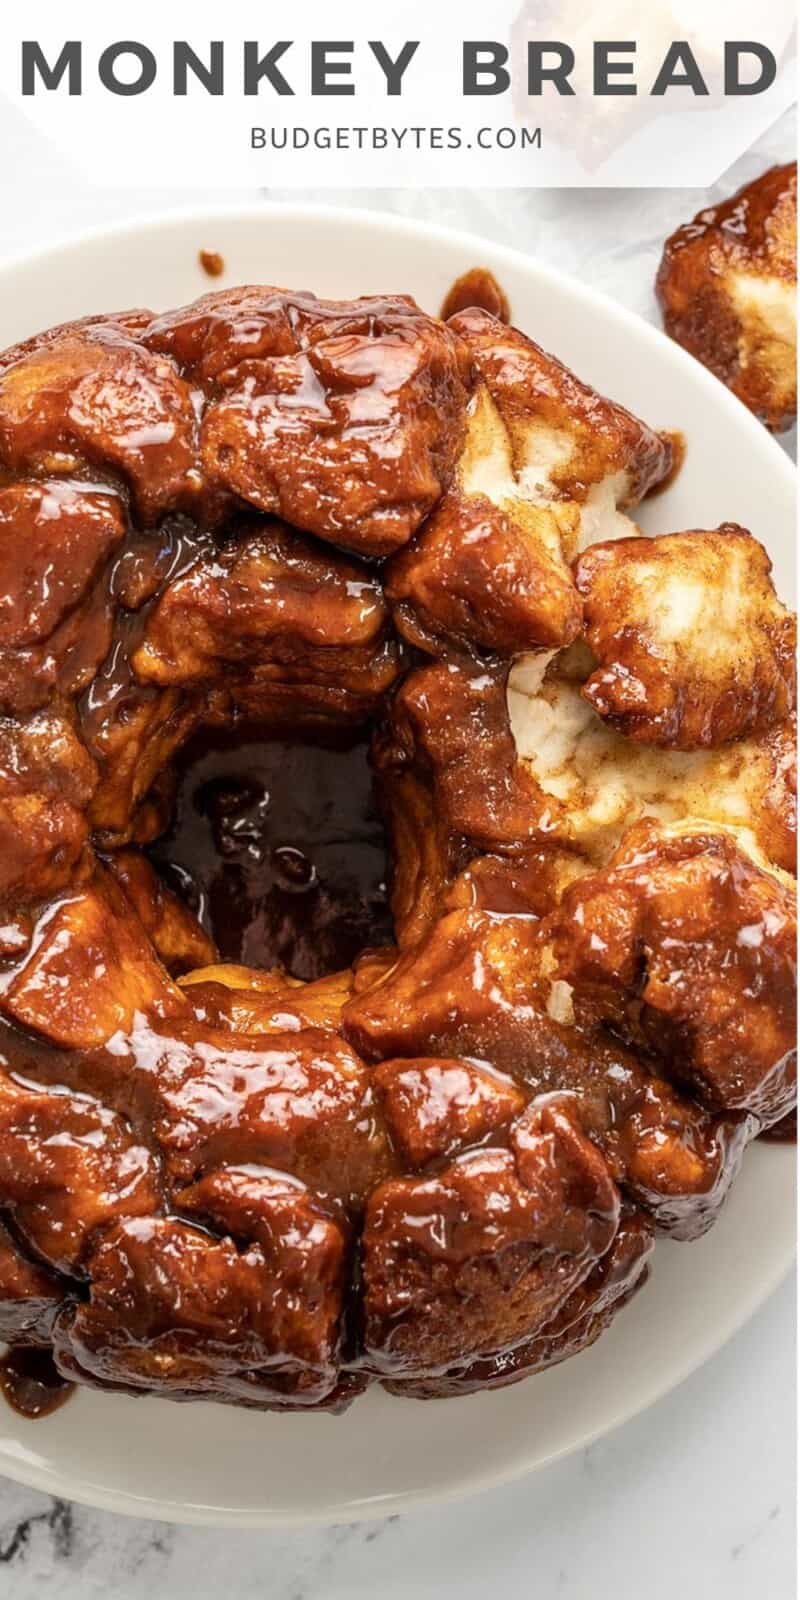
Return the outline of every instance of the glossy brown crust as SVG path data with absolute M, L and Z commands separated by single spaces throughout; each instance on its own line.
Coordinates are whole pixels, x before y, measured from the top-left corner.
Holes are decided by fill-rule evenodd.
M 483 1064 L 467 1060 L 430 1058 L 418 1060 L 388 1060 L 377 1066 L 374 1077 L 392 1143 L 405 1164 L 418 1169 L 465 1146 L 476 1145 L 510 1124 L 525 1108 L 525 1098 L 512 1079 Z
M 233 964 L 224 963 L 196 969 L 184 976 L 181 986 L 198 1021 L 229 1026 L 233 1031 L 265 1034 L 309 1027 L 333 1031 L 338 1028 L 343 1007 L 353 992 L 354 974 L 350 969 L 305 984 L 278 972 L 264 972 Z
M 414 541 L 391 564 L 385 589 L 399 630 L 408 641 L 431 654 L 444 654 L 448 642 L 509 656 L 527 649 L 556 648 L 570 643 L 580 630 L 580 602 L 558 544 L 553 551 L 537 526 L 550 516 L 546 510 L 498 505 L 487 496 L 451 488 Z
M 183 1184 L 195 1173 L 235 1162 L 263 1162 L 300 1176 L 333 1205 L 353 1205 L 393 1164 L 376 1106 L 370 1075 L 349 1045 L 336 1034 L 310 1029 L 259 1037 L 186 1022 L 133 1041 L 128 1059 L 172 1180 Z
M 194 306 L 156 319 L 145 335 L 149 349 L 168 353 L 208 398 L 199 440 L 202 469 L 208 485 L 342 546 L 368 555 L 384 555 L 406 542 L 446 485 L 461 440 L 468 362 L 458 338 L 404 297 L 326 303 L 310 295 L 247 287 L 208 296 Z
M 647 1280 L 654 1241 L 646 1220 L 633 1210 L 622 1213 L 614 1242 L 581 1285 L 569 1295 L 539 1337 L 470 1364 L 454 1367 L 429 1379 L 387 1380 L 386 1388 L 400 1397 L 421 1399 L 465 1395 L 483 1390 L 503 1387 L 541 1371 L 589 1348 L 607 1329 L 617 1313 Z
M 587 864 L 581 857 L 566 851 L 541 847 L 507 856 L 488 854 L 474 857 L 450 884 L 441 905 L 445 910 L 468 909 L 483 910 L 502 915 L 517 914 L 544 917 L 557 905 L 567 885 L 587 870 Z
M 471 853 L 469 845 L 450 825 L 438 805 L 431 785 L 422 777 L 395 764 L 395 751 L 389 742 L 379 739 L 372 748 L 378 776 L 377 790 L 392 846 L 393 862 L 390 899 L 396 942 L 401 949 L 415 948 L 436 919 L 452 879 Z
M 797 718 L 794 712 L 787 721 L 775 728 L 766 736 L 763 746 L 768 775 L 763 802 L 763 822 L 760 828 L 764 852 L 767 858 L 795 876 L 797 869 Z
M 502 1070 L 519 1071 L 524 1027 L 549 1022 L 530 1005 L 539 975 L 539 934 L 535 921 L 525 916 L 494 917 L 488 912 L 456 911 L 439 918 L 421 944 L 403 953 L 378 984 L 355 995 L 343 1010 L 342 1029 L 364 1059 L 376 1061 L 396 1057 L 418 1057 L 427 1046 L 441 1053 L 490 1061 Z
M 631 507 L 671 469 L 671 445 L 628 413 L 594 393 L 519 330 L 505 327 L 485 311 L 470 309 L 451 319 L 473 358 L 478 381 L 467 415 L 466 436 L 452 486 L 412 542 L 390 564 L 385 588 L 400 632 L 413 644 L 436 655 L 451 645 L 509 656 L 528 650 L 566 647 L 580 631 L 581 605 L 568 565 L 585 541 L 593 495 L 606 491 L 608 502 L 599 513 L 612 521 L 617 509 Z
M 123 510 L 118 497 L 54 481 L 39 483 L 12 483 L 0 489 L 0 701 L 3 710 L 33 709 L 48 698 L 58 682 L 63 691 L 83 687 L 110 642 L 107 636 L 101 641 L 97 660 L 86 659 L 81 647 L 99 576 L 126 534 Z
M 797 411 L 796 341 L 797 167 L 793 163 L 770 169 L 720 205 L 699 213 L 692 222 L 681 226 L 666 242 L 656 284 L 667 332 L 715 374 L 774 432 L 793 426 Z
M 483 267 L 473 267 L 462 274 L 450 287 L 440 310 L 441 320 L 446 321 L 457 313 L 472 308 L 479 308 L 506 325 L 511 322 L 511 309 L 506 293 L 491 271 Z
M 268 521 L 238 528 L 227 542 L 198 558 L 164 590 L 149 615 L 131 662 L 135 676 L 142 682 L 166 686 L 244 679 L 234 695 L 254 706 L 262 687 L 268 704 L 270 683 L 308 685 L 336 684 L 343 696 L 378 699 L 396 677 L 397 650 L 387 647 L 388 614 L 379 580 L 353 561 L 332 554 L 279 523 Z
M 672 457 L 670 440 L 657 434 L 618 404 L 599 395 L 518 329 L 499 330 L 496 321 L 484 311 L 472 309 L 453 317 L 448 326 L 467 344 L 479 374 L 489 390 L 508 428 L 518 468 L 533 465 L 537 443 L 545 430 L 565 435 L 564 460 L 550 467 L 550 480 L 567 500 L 583 501 L 593 486 L 620 472 L 625 477 L 617 503 L 623 508 L 634 505 L 670 471 Z
M 565 1094 L 576 1100 L 582 1126 L 602 1150 L 617 1182 L 667 1232 L 678 1238 L 693 1238 L 711 1225 L 736 1173 L 746 1143 L 758 1129 L 754 1117 L 712 1117 L 670 1086 L 645 1047 L 640 1060 L 609 1037 L 590 1010 L 578 1014 L 554 985 L 559 975 L 552 942 L 558 911 L 538 924 L 527 916 L 497 916 L 472 911 L 444 915 L 418 949 L 403 956 L 373 988 L 355 995 L 345 1008 L 341 1025 L 365 1059 L 407 1058 L 411 1084 L 416 1082 L 421 1052 L 433 1048 L 443 1058 L 492 1063 L 529 1096 Z M 431 1107 L 422 1084 L 388 1105 L 406 1149 L 431 1138 Z M 450 1092 L 463 1101 L 464 1081 L 454 1076 Z M 505 1094 L 495 1095 L 497 1119 L 502 1120 Z
M 0 1183 L 10 1218 L 37 1260 L 58 1271 L 81 1276 L 92 1235 L 121 1214 L 133 1216 L 150 1213 L 158 1202 L 158 1167 L 149 1150 L 137 1141 L 124 1121 L 103 1105 L 84 1095 L 48 1092 L 4 1072 L 0 1076 Z M 51 1203 L 54 1193 L 60 1198 L 57 1208 Z
M 584 600 L 585 636 L 599 663 L 581 690 L 595 711 L 629 739 L 685 750 L 719 745 L 783 722 L 794 710 L 796 695 L 796 625 L 794 616 L 778 600 L 770 577 L 771 563 L 762 546 L 745 530 L 727 523 L 714 532 L 688 532 L 595 545 L 581 556 L 576 566 L 576 584 Z
M 3 943 L 12 952 L 25 947 L 30 931 L 30 914 L 20 909 L 54 894 L 82 876 L 88 857 L 89 828 L 86 815 L 96 784 L 97 770 L 75 730 L 74 718 L 49 710 L 16 720 L 0 717 L 0 893 L 6 915 Z
M 159 958 L 170 973 L 175 975 L 193 970 L 215 961 L 217 953 L 213 942 L 187 907 L 164 883 L 145 856 L 136 850 L 125 849 L 116 852 L 107 858 L 107 865 L 133 907 Z
M 162 1014 L 186 1008 L 179 990 L 170 982 L 126 896 L 108 873 L 99 868 L 86 887 L 52 901 L 34 926 L 26 953 L 5 976 L 0 992 L 0 1012 L 22 1027 L 68 1050 L 87 1050 L 103 1044 L 117 1034 L 129 1034 L 137 1017 L 158 1009 Z
M 153 320 L 153 312 L 143 308 L 133 308 L 117 313 L 92 315 L 56 325 L 19 341 L 0 353 L 0 376 L 12 367 L 65 338 L 82 335 L 95 328 L 116 330 L 117 334 L 125 334 L 134 338 L 145 330 Z
M 548 1322 L 612 1243 L 618 1225 L 619 1197 L 602 1159 L 561 1107 L 548 1105 L 533 1109 L 516 1127 L 509 1149 L 465 1154 L 429 1180 L 398 1179 L 378 1188 L 369 1199 L 364 1231 L 364 1337 L 368 1363 L 388 1375 L 435 1375 L 457 1361 L 466 1329 L 470 1343 L 488 1354 L 518 1345 L 528 1327 Z M 419 1347 L 424 1347 L 429 1374 L 419 1374 Z
M 794 997 L 796 934 L 795 897 L 790 887 L 754 865 L 730 837 L 695 831 L 665 832 L 643 823 L 631 833 L 606 870 L 569 888 L 555 916 L 558 972 L 602 1019 L 626 1033 L 633 1044 L 643 1038 L 676 1082 L 686 1082 L 712 1107 L 753 1111 L 765 1126 L 782 1118 L 794 1103 L 796 1084 Z
M 506 670 L 491 666 L 481 668 L 447 662 L 419 668 L 404 679 L 390 707 L 391 737 L 381 749 L 380 759 L 383 769 L 414 770 L 432 789 L 434 811 L 451 833 L 463 836 L 475 847 L 485 850 L 522 847 L 529 842 L 545 842 L 548 828 L 538 787 L 520 762 L 509 724 L 506 700 Z
M 166 510 L 190 511 L 211 522 L 242 501 L 358 552 L 380 556 L 406 542 L 446 485 L 462 436 L 469 360 L 457 337 L 404 296 L 334 303 L 270 288 L 243 288 L 207 295 L 190 307 L 153 319 L 143 313 L 66 325 L 8 352 L 0 368 L 0 463 L 12 470 L 63 472 L 83 458 L 121 475 L 146 525 Z
M 45 476 L 52 471 L 62 476 L 86 462 L 119 475 L 130 491 L 138 519 L 150 527 L 168 510 L 192 511 L 198 504 L 203 487 L 198 462 L 197 420 L 190 387 L 169 360 L 148 350 L 121 329 L 107 323 L 72 333 L 39 348 L 0 375 L 0 462 L 7 472 Z
M 578 551 L 669 470 L 669 445 L 484 311 L 464 311 L 447 327 L 402 299 L 333 304 L 269 289 L 239 289 L 160 318 L 138 311 L 55 329 L 0 357 L 0 1336 L 54 1351 L 62 1377 L 106 1388 L 252 1406 L 339 1409 L 374 1379 L 404 1394 L 455 1394 L 524 1377 L 587 1346 L 644 1280 L 654 1232 L 696 1238 L 718 1215 L 750 1138 L 789 1105 L 789 1073 L 774 1061 L 787 1025 L 784 865 L 790 857 L 788 692 L 761 567 L 748 566 L 752 606 L 734 620 L 748 647 L 749 737 L 712 750 L 701 775 L 673 765 L 707 758 L 648 748 L 609 729 L 587 704 L 594 659 L 578 637 L 582 601 L 570 565 Z M 170 819 L 172 758 L 193 730 L 240 720 L 311 737 L 370 724 L 378 796 L 390 839 L 395 941 L 312 983 L 219 961 L 207 934 L 140 853 Z M 599 882 L 614 900 L 620 944 L 655 950 L 646 1006 L 623 961 L 602 981 L 569 974 L 564 951 L 581 898 L 594 911 Z M 568 747 L 553 787 L 551 730 L 536 722 L 532 760 L 509 713 L 524 682 L 561 727 L 580 710 L 605 752 Z M 654 808 L 663 828 L 631 890 L 631 841 L 610 861 L 633 817 Z M 696 857 L 664 845 L 674 814 L 712 833 Z M 617 800 L 599 822 L 597 783 Z M 402 638 L 438 659 L 421 666 Z M 670 938 L 688 938 L 679 970 Z
M 129 1219 L 108 1233 L 91 1262 L 91 1299 L 61 1314 L 55 1327 L 54 1352 L 61 1372 L 80 1381 L 186 1399 L 209 1397 L 252 1406 L 310 1405 L 332 1401 L 336 1386 L 337 1308 L 344 1242 L 334 1225 L 304 1209 L 303 1198 L 266 1176 L 260 1183 L 255 1174 L 227 1175 L 227 1193 L 217 1194 L 211 1179 L 188 1193 L 189 1207 L 229 1216 L 233 1205 L 255 1226 L 241 1191 L 248 1190 L 265 1242 L 252 1240 L 240 1251 L 229 1236 L 218 1239 L 182 1220 L 166 1218 Z M 210 1367 L 208 1349 L 214 1349 L 214 1365 Z
M 52 1339 L 52 1328 L 56 1313 L 65 1300 L 66 1284 L 29 1258 L 4 1223 L 0 1220 L 0 1340 L 9 1344 L 49 1347 Z

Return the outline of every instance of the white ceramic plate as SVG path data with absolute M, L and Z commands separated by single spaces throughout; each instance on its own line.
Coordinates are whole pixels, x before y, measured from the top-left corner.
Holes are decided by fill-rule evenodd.
M 437 1402 L 399 1401 L 374 1389 L 342 1417 L 257 1414 L 209 1404 L 182 1405 L 81 1392 L 47 1421 L 25 1422 L 0 1403 L 0 1471 L 34 1487 L 117 1511 L 177 1521 L 250 1526 L 374 1517 L 502 1482 L 574 1450 L 652 1404 L 716 1351 L 768 1296 L 790 1267 L 794 1249 L 794 1160 L 791 1148 L 761 1145 L 751 1148 L 729 1205 L 712 1232 L 695 1245 L 658 1244 L 651 1282 L 593 1349 L 549 1372 L 497 1393 Z M 376 291 L 410 291 L 426 309 L 437 310 L 453 278 L 477 263 L 494 269 L 510 297 L 515 321 L 589 381 L 658 427 L 683 429 L 690 449 L 679 481 L 644 509 L 642 521 L 651 533 L 740 521 L 762 539 L 773 559 L 780 593 L 789 599 L 793 580 L 794 471 L 778 446 L 716 380 L 658 332 L 585 286 L 479 239 L 378 215 L 321 208 L 265 208 L 172 216 L 103 231 L 0 268 L 0 347 L 53 323 L 83 314 L 138 305 L 166 308 L 225 284 L 265 281 L 345 297 Z M 225 277 L 213 285 L 197 264 L 200 248 L 222 252 Z

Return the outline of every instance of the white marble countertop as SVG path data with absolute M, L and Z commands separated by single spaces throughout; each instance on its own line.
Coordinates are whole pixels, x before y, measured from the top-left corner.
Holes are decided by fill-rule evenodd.
M 0 1480 L 0 1595 L 35 1600 L 138 1600 L 156 1594 L 168 1600 L 251 1600 L 347 1600 L 380 1594 L 383 1600 L 471 1600 L 501 1591 L 510 1600 L 673 1600 L 676 1592 L 706 1600 L 790 1600 L 795 1594 L 795 1289 L 787 1283 L 721 1354 L 665 1400 L 590 1449 L 518 1483 L 466 1502 L 377 1523 L 298 1532 L 242 1533 L 177 1528 L 87 1511 Z M 653 319 L 652 280 L 665 234 L 709 199 L 698 191 L 510 191 L 503 193 L 423 190 L 281 195 L 363 205 L 431 218 L 515 245 L 582 277 Z M 102 191 L 88 188 L 6 107 L 0 103 L 0 256 L 32 248 L 100 222 L 179 205 L 230 200 L 230 194 Z M 794 122 L 787 118 L 767 135 L 724 182 L 725 191 L 794 152 Z

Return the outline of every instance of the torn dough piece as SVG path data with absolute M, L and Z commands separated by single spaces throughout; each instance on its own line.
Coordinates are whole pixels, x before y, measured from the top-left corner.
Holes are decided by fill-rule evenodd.
M 689 819 L 733 832 L 750 857 L 759 865 L 793 871 L 795 836 L 791 789 L 794 760 L 794 736 L 790 723 L 715 749 L 686 752 L 646 746 L 627 740 L 603 722 L 583 696 L 580 680 L 559 676 L 552 667 L 537 693 L 526 693 L 525 663 L 510 675 L 508 698 L 511 727 L 521 761 L 539 797 L 542 824 L 552 842 L 576 849 L 600 865 L 606 861 L 628 827 L 645 815 L 669 824 Z
M 794 710 L 796 619 L 778 600 L 770 577 L 771 563 L 761 544 L 740 526 L 725 524 L 715 531 L 693 531 L 595 545 L 578 560 L 575 583 L 584 599 L 586 638 L 599 664 L 583 687 L 583 695 L 599 714 L 629 739 L 684 750 L 716 746 L 781 722 Z
M 589 541 L 632 533 L 634 526 L 622 513 L 670 471 L 671 445 L 620 407 L 596 394 L 523 334 L 478 309 L 456 315 L 451 323 L 473 356 L 478 382 L 468 410 L 466 438 L 451 487 L 412 544 L 391 563 L 386 588 L 399 628 L 414 643 L 437 654 L 444 641 L 490 649 L 506 656 L 529 650 L 560 648 L 579 633 L 581 608 L 568 564 Z

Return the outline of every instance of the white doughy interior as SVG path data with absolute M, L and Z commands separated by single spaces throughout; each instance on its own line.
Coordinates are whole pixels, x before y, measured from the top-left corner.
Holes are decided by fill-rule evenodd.
M 728 286 L 742 321 L 746 323 L 755 316 L 772 338 L 794 350 L 797 338 L 797 292 L 795 284 L 776 277 L 759 276 L 742 272 L 731 272 L 728 277 Z
M 503 420 L 485 385 L 477 390 L 470 407 L 467 439 L 458 470 L 459 487 L 467 495 L 481 495 L 535 532 L 554 558 L 571 563 L 590 543 L 635 535 L 640 531 L 631 519 L 616 509 L 629 492 L 629 474 L 621 470 L 592 485 L 583 503 L 563 498 L 552 476 L 557 469 L 566 467 L 574 452 L 574 441 L 569 432 L 555 429 L 533 419 L 516 430 L 513 444 Z M 524 443 L 524 459 L 519 459 L 521 439 Z
M 745 740 L 706 751 L 680 752 L 632 743 L 610 729 L 582 698 L 579 683 L 550 677 L 531 693 L 530 665 L 520 664 L 511 676 L 508 699 L 512 731 L 521 757 L 528 765 L 540 789 L 566 807 L 566 816 L 553 835 L 581 848 L 593 863 L 603 864 L 629 827 L 646 815 L 664 824 L 688 823 L 731 831 L 758 865 L 769 866 L 753 832 L 754 795 L 763 793 L 765 755 L 758 740 Z

